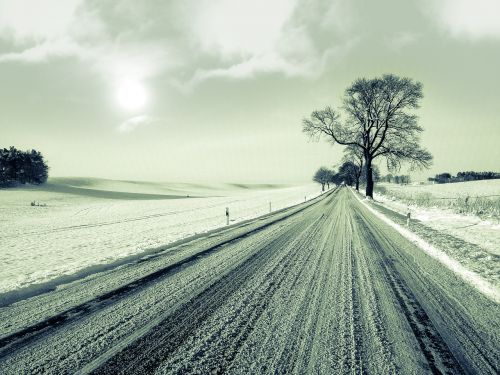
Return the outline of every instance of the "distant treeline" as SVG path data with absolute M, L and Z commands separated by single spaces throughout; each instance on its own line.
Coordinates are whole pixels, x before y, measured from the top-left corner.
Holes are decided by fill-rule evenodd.
M 356 190 L 358 190 L 360 184 L 366 184 L 366 175 L 364 170 L 351 161 L 344 161 L 337 172 L 333 169 L 329 169 L 325 167 L 322 167 L 318 169 L 313 177 L 313 181 L 321 184 L 323 192 L 326 186 L 330 189 L 330 183 L 338 185 L 344 183 L 350 186 L 356 186 Z M 372 175 L 373 181 L 376 182 L 380 180 L 380 172 L 377 166 L 373 164 Z
M 411 179 L 409 175 L 393 175 L 390 173 L 380 178 L 382 179 L 379 180 L 391 183 L 393 182 L 397 184 L 409 184 L 411 181 Z
M 0 186 L 5 187 L 14 186 L 18 184 L 24 184 L 28 183 L 33 184 L 40 184 L 46 182 L 48 177 L 48 166 L 44 160 L 43 156 L 40 152 L 35 150 L 21 151 L 12 146 L 8 149 L 6 148 L 0 149 Z
M 458 172 L 456 176 L 454 176 L 447 172 L 435 175 L 435 177 L 428 178 L 428 181 L 439 183 L 450 183 L 470 181 L 481 180 L 496 179 L 500 179 L 500 173 L 489 171 L 485 172 L 465 171 L 467 172 Z

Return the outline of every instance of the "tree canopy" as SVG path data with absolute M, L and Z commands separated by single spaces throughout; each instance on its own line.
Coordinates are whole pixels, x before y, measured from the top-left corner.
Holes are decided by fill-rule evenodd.
M 321 184 L 322 186 L 322 191 L 324 191 L 326 185 L 330 186 L 329 185 L 330 182 L 332 182 L 333 175 L 332 171 L 325 167 L 320 167 L 316 172 L 313 177 L 313 181 L 314 181 Z

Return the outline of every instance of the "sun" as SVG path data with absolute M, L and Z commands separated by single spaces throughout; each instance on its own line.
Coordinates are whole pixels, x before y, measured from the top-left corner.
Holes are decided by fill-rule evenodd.
M 146 105 L 148 98 L 148 96 L 145 88 L 141 82 L 132 80 L 125 80 L 118 86 L 117 93 L 117 100 L 119 105 L 124 109 L 128 111 L 134 111 L 142 109 Z

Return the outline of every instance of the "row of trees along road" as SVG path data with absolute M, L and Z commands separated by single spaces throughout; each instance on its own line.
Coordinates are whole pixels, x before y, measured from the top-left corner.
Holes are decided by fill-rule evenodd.
M 322 137 L 334 144 L 339 144 L 346 147 L 345 153 L 346 157 L 364 172 L 366 177 L 366 196 L 373 197 L 374 182 L 373 177 L 374 160 L 385 159 L 389 171 L 398 171 L 404 163 L 408 163 L 411 168 L 428 168 L 432 162 L 432 155 L 425 149 L 420 146 L 420 134 L 423 130 L 414 111 L 419 108 L 419 103 L 423 96 L 421 83 L 408 78 L 401 78 L 391 74 L 372 79 L 359 78 L 346 89 L 342 101 L 343 119 L 340 111 L 330 107 L 312 112 L 309 118 L 303 119 L 303 130 L 312 139 L 317 141 Z
M 325 185 L 329 188 L 331 183 L 339 185 L 343 182 L 348 185 L 355 186 L 358 191 L 360 183 L 366 183 L 365 175 L 360 167 L 349 160 L 345 160 L 339 168 L 338 173 L 325 167 L 320 167 L 313 176 L 313 181 L 321 184 L 323 192 L 325 189 Z M 372 169 L 373 175 L 373 179 L 375 182 L 380 180 L 380 173 L 377 166 L 373 166 Z
M 43 156 L 40 152 L 35 150 L 21 151 L 12 146 L 8 149 L 6 148 L 0 149 L 0 186 L 4 187 L 11 186 L 18 184 L 24 184 L 28 183 L 35 184 L 40 184 L 47 181 L 49 168 L 45 161 Z

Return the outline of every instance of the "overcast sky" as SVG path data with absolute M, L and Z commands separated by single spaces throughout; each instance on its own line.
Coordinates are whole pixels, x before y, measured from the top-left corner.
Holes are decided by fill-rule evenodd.
M 37 148 L 48 158 L 52 176 L 91 176 L 120 179 L 180 181 L 306 182 L 319 166 L 338 164 L 342 148 L 325 142 L 311 143 L 301 131 L 301 119 L 316 109 L 339 104 L 343 91 L 357 76 L 370 78 L 391 72 L 423 82 L 425 97 L 418 115 L 424 128 L 423 143 L 434 155 L 434 166 L 421 177 L 444 171 L 500 169 L 500 2 L 496 0 L 422 0 L 418 1 L 318 0 L 174 0 L 168 1 L 0 0 L 0 147 Z

